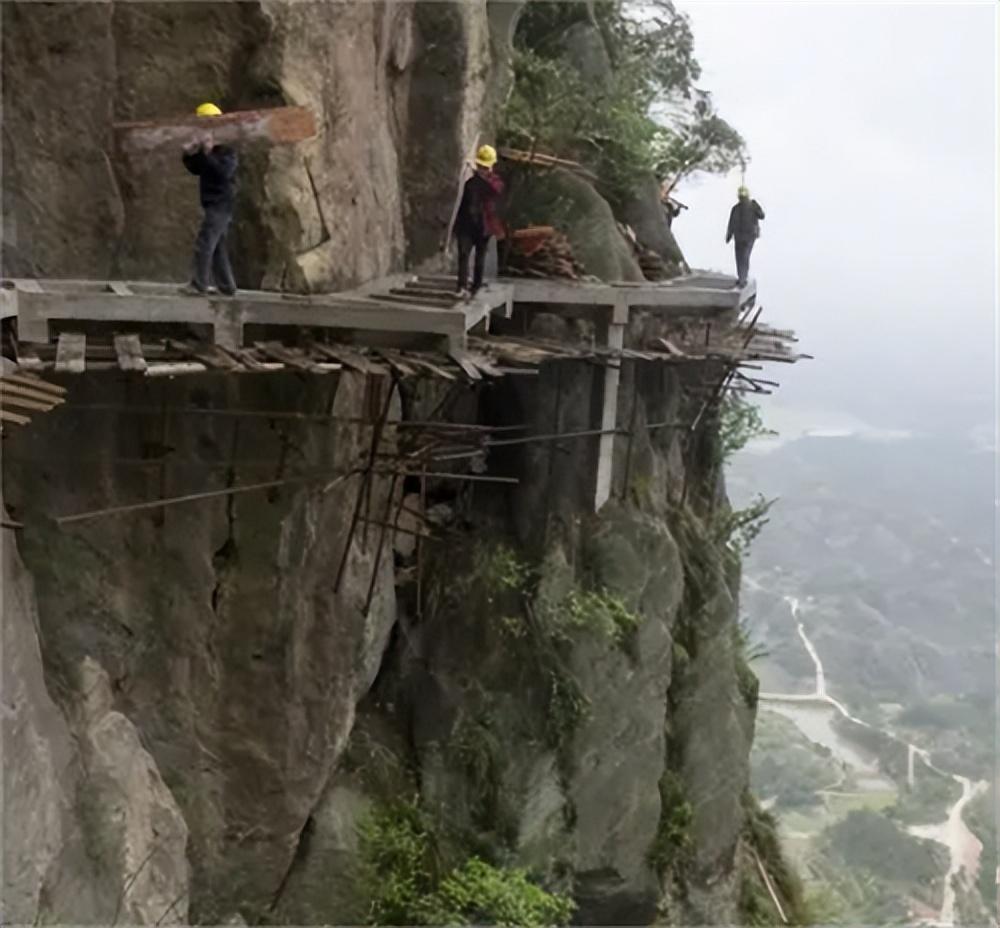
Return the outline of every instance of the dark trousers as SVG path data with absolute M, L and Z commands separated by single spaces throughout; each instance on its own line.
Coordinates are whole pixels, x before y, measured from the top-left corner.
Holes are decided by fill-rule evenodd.
M 462 234 L 457 234 L 458 254 L 458 265 L 457 286 L 458 290 L 466 289 L 468 278 L 468 268 L 470 253 L 474 252 L 474 263 L 472 289 L 473 293 L 482 287 L 487 249 L 490 237 L 475 237 Z
M 227 236 L 233 213 L 231 205 L 215 205 L 204 208 L 203 220 L 196 239 L 194 256 L 193 283 L 198 289 L 205 290 L 214 278 L 215 285 L 223 292 L 235 291 L 236 287 L 227 251 Z
M 745 285 L 748 280 L 750 257 L 754 244 L 754 239 L 745 240 L 735 239 L 735 256 L 737 269 L 738 283 L 741 286 Z

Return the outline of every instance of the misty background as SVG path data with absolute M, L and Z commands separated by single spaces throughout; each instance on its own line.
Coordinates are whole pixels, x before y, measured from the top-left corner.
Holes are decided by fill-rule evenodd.
M 872 429 L 953 435 L 977 430 L 980 441 L 995 433 L 995 362 L 998 344 L 994 309 L 995 241 L 996 26 L 994 4 L 714 3 L 678 2 L 691 20 L 704 87 L 712 92 L 720 113 L 742 133 L 752 154 L 746 182 L 768 216 L 750 262 L 766 323 L 796 329 L 803 349 L 817 358 L 794 366 L 770 365 L 783 388 L 761 403 L 769 423 L 791 437 L 805 430 Z M 740 178 L 738 170 L 727 177 L 697 177 L 680 187 L 676 196 L 689 207 L 673 224 L 690 265 L 733 271 L 732 247 L 724 244 L 725 226 Z

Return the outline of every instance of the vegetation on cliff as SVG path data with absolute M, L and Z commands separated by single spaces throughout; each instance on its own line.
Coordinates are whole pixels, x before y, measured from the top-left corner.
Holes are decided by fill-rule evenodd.
M 694 86 L 700 75 L 688 19 L 667 0 L 648 0 L 644 3 L 604 0 L 590 4 L 541 1 L 526 5 L 515 36 L 514 89 L 504 114 L 500 136 L 504 142 L 576 157 L 598 172 L 603 191 L 613 200 L 629 193 L 639 178 L 652 173 L 672 187 L 695 171 L 726 172 L 744 157 L 744 140 L 716 111 L 710 94 Z
M 572 901 L 564 896 L 547 892 L 529 879 L 524 869 L 496 867 L 474 856 L 449 869 L 443 869 L 433 825 L 415 803 L 398 801 L 375 809 L 361 824 L 360 875 L 364 893 L 370 898 L 370 923 L 376 925 L 484 925 L 535 926 L 564 925 L 575 910 Z

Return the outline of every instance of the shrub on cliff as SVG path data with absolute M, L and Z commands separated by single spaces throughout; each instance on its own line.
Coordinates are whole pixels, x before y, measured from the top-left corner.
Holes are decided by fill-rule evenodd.
M 361 883 L 370 900 L 370 923 L 376 925 L 453 925 L 557 926 L 566 924 L 575 909 L 573 902 L 565 896 L 548 892 L 531 881 L 525 870 L 496 867 L 474 856 L 440 876 L 434 831 L 429 821 L 414 802 L 398 802 L 375 809 L 360 826 Z
M 524 9 L 515 37 L 514 87 L 504 113 L 501 131 L 502 142 L 573 155 L 596 169 L 611 200 L 625 196 L 639 178 L 652 173 L 672 187 L 695 171 L 724 172 L 741 162 L 745 146 L 739 134 L 716 113 L 710 94 L 693 86 L 700 76 L 689 21 L 669 0 L 646 0 L 642 3 L 610 0 L 588 4 L 535 0 Z

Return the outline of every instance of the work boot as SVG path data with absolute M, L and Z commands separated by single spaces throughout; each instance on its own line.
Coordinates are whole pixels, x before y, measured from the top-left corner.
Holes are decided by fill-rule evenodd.
M 219 293 L 224 296 L 229 297 L 234 297 L 238 291 L 235 289 L 227 289 L 219 288 Z
M 178 288 L 178 292 L 183 295 L 198 296 L 207 296 L 209 291 L 199 286 L 194 281 L 189 281 L 188 283 Z
M 471 293 L 469 289 L 465 288 L 460 288 L 454 294 L 457 300 L 462 300 L 471 298 Z

